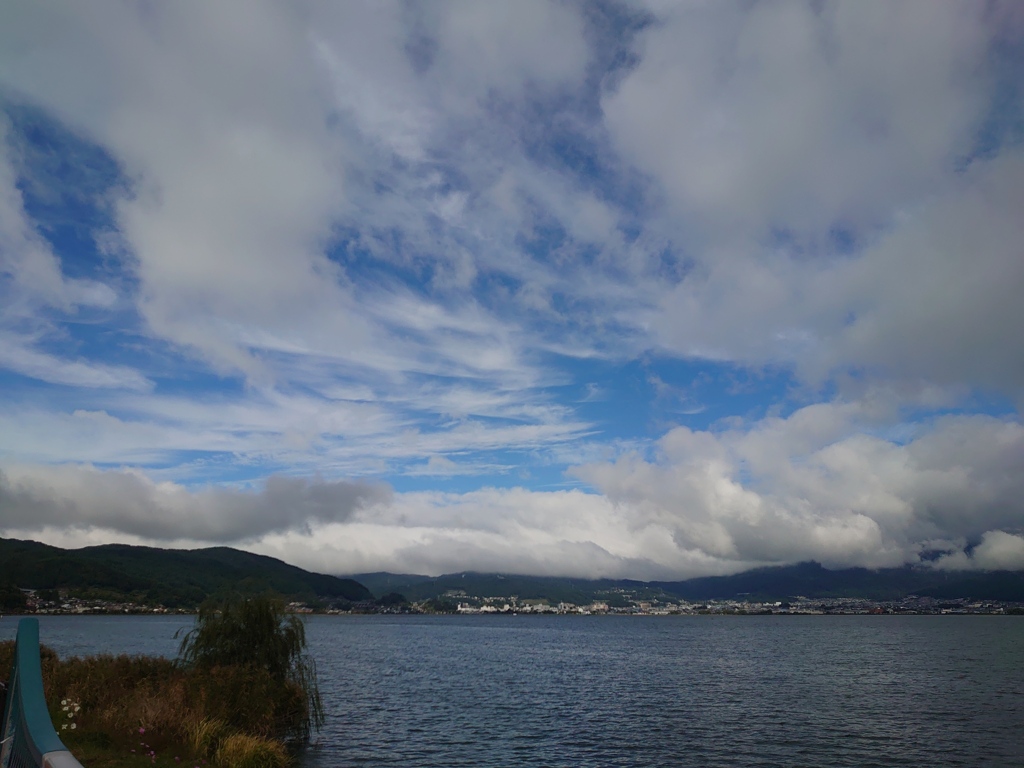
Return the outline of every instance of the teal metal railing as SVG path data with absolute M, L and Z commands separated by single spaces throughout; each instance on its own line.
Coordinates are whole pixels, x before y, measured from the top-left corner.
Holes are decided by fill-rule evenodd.
M 38 619 L 24 618 L 19 621 L 14 655 L 0 731 L 0 768 L 82 768 L 60 740 L 52 724 L 44 696 L 40 656 Z

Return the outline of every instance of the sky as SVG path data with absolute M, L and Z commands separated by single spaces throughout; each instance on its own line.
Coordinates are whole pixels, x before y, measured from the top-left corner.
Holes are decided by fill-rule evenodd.
M 329 574 L 485 572 L 675 580 L 813 560 L 828 566 L 1024 569 L 1024 2 L 1013 0 L 572 2 L 439 0 L 435 2 L 14 2 L 0 7 L 0 535 L 75 547 L 116 541 L 178 548 L 228 544 Z

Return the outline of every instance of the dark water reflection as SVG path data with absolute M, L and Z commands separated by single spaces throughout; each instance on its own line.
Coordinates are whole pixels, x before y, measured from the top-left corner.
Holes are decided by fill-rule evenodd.
M 364 766 L 1024 766 L 1024 617 L 312 617 L 307 629 L 311 652 L 317 661 L 329 720 L 315 745 L 302 758 L 304 768 Z M 188 618 L 44 618 L 42 639 L 63 654 L 115 651 L 175 654 L 174 633 Z M 2 619 L 0 637 L 13 635 L 13 622 Z

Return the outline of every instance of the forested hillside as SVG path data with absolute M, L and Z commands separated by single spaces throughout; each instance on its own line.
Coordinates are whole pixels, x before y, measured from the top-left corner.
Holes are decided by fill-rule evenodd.
M 234 592 L 251 594 L 272 591 L 290 599 L 310 601 L 315 599 L 359 601 L 373 598 L 366 587 L 354 580 L 309 572 L 276 559 L 224 547 L 189 550 L 175 550 L 115 544 L 67 550 L 31 541 L 0 539 L 0 584 L 40 590 L 63 590 L 104 599 L 128 599 L 174 607 L 189 607 L 197 605 L 207 598 Z

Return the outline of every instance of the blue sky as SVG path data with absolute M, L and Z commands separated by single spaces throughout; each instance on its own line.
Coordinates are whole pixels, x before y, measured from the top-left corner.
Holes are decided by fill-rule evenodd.
M 1024 568 L 1024 342 L 1024 215 L 1024 15 L 1018 2 L 691 2 L 452 2 L 429 3 L 7 4 L 0 21 L 0 534 L 74 546 L 113 541 L 192 547 L 225 542 L 328 573 L 488 571 L 675 579 L 813 559 L 831 566 L 919 563 L 948 568 Z

